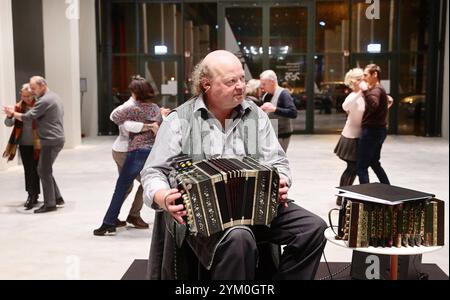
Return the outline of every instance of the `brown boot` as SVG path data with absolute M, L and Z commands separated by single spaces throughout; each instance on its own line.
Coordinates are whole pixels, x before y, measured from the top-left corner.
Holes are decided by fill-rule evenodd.
M 140 229 L 148 229 L 150 225 L 145 222 L 143 220 L 140 216 L 136 217 L 132 216 L 128 216 L 126 220 L 129 223 L 133 225 L 134 225 L 135 228 Z
M 119 219 L 117 219 L 116 223 L 116 227 L 119 228 L 119 227 L 123 227 L 127 226 L 127 225 L 126 221 L 122 221 Z

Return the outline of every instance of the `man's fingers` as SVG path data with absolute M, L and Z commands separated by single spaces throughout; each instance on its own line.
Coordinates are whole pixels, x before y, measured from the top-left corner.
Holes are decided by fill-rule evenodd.
M 183 221 L 182 217 L 172 214 L 172 215 L 177 222 L 181 224 L 185 224 L 184 219 Z
M 169 212 L 172 213 L 176 213 L 185 209 L 184 206 L 185 205 L 170 205 L 167 207 Z

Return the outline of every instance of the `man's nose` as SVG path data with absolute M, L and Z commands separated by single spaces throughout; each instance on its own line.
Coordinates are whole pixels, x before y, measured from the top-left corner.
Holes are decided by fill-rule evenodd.
M 239 80 L 239 81 L 236 86 L 237 89 L 245 89 L 246 85 L 245 80 Z

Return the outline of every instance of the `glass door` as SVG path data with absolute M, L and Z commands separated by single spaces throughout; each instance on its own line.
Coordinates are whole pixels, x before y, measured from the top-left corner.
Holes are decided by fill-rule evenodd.
M 314 82 L 311 73 L 314 67 L 314 28 L 307 27 L 314 20 L 314 15 L 310 13 L 314 3 L 310 0 L 300 3 L 281 3 L 241 2 L 220 4 L 219 11 L 219 46 L 234 53 L 241 58 L 246 74 L 246 80 L 259 79 L 259 75 L 264 71 L 270 69 L 277 74 L 279 85 L 288 89 L 291 93 L 299 113 L 294 123 L 294 130 L 300 132 L 313 132 L 313 101 L 309 100 L 313 97 Z
M 149 81 L 155 91 L 157 103 L 156 103 L 162 107 L 173 109 L 182 104 L 185 99 L 184 95 L 188 93 L 187 89 L 183 88 L 184 85 L 182 76 L 181 63 L 180 64 L 181 57 L 174 55 L 167 56 L 146 56 L 145 58 L 141 58 L 140 64 L 141 75 Z

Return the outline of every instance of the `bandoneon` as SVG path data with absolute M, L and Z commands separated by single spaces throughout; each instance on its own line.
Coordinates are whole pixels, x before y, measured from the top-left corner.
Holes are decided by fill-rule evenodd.
M 259 163 L 256 159 L 248 157 L 241 159 L 210 159 L 193 163 L 188 156 L 176 158 L 172 164 L 173 168 L 170 174 L 171 186 L 179 189 L 182 194 L 182 201 L 187 211 L 185 219 L 191 235 L 199 235 L 207 237 L 231 227 L 239 225 L 269 225 L 277 213 L 279 202 L 279 175 L 276 168 Z

